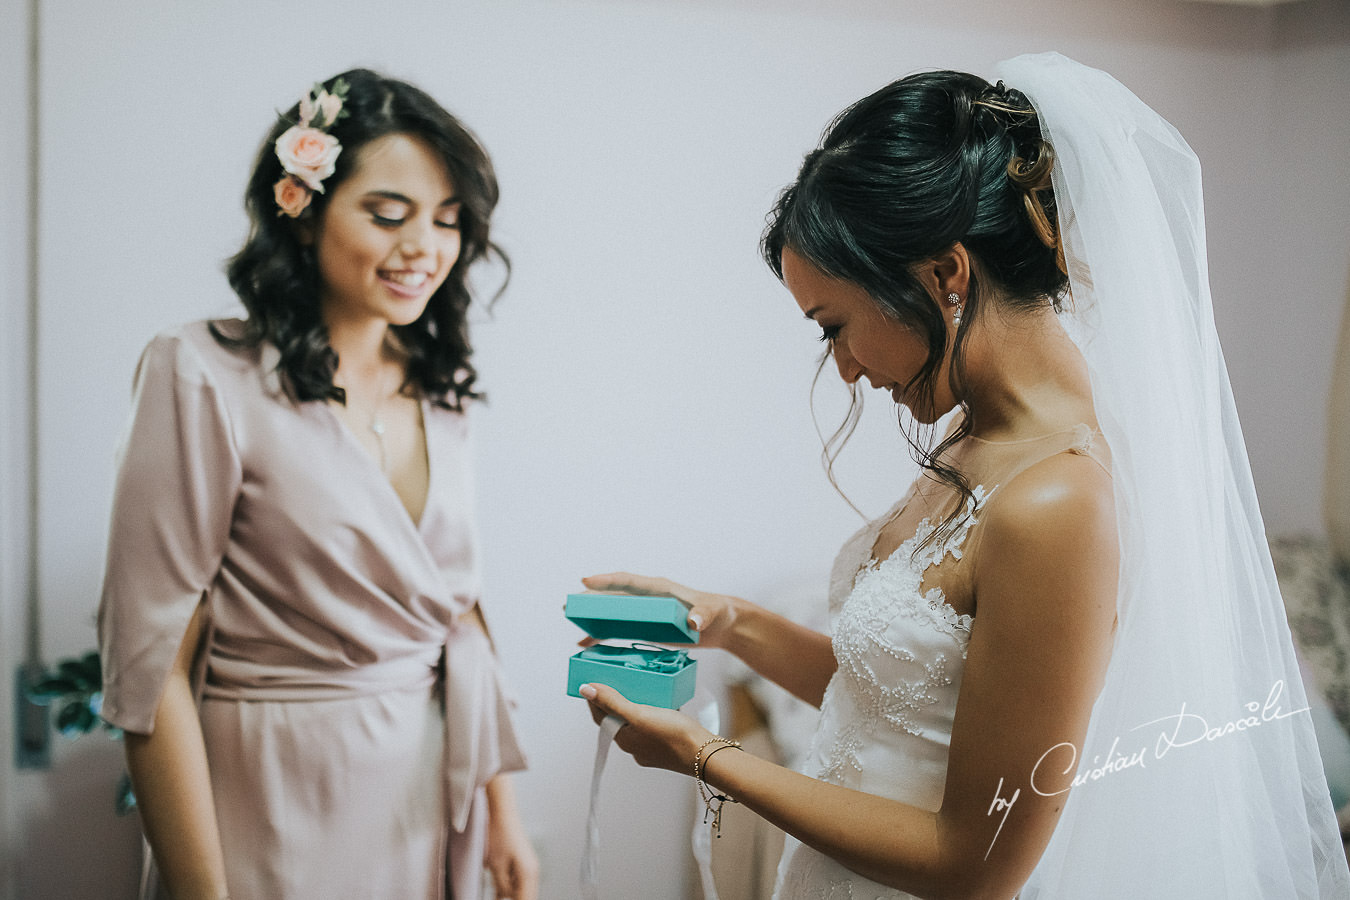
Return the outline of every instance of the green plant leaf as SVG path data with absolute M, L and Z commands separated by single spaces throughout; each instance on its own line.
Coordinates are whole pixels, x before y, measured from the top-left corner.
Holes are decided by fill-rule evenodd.
M 88 651 L 80 661 L 87 679 L 95 690 L 102 690 L 102 673 L 101 660 L 98 651 Z
M 96 725 L 98 720 L 86 701 L 78 700 L 69 702 L 59 710 L 57 717 L 57 726 L 63 735 L 70 736 L 89 733 Z
M 81 660 L 69 659 L 59 662 L 57 669 L 59 676 L 72 682 L 81 690 L 88 690 L 94 687 L 90 681 L 88 672 Z
M 50 705 L 53 701 L 71 694 L 79 693 L 78 687 L 68 679 L 60 678 L 46 678 L 27 688 L 27 695 L 31 700 L 39 705 Z

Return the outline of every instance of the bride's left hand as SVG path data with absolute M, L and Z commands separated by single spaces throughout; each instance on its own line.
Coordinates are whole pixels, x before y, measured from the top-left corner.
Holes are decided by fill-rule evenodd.
M 666 769 L 691 776 L 694 757 L 700 745 L 714 735 L 689 717 L 677 711 L 633 703 L 627 700 L 614 688 L 600 684 L 582 685 L 579 693 L 589 701 L 593 719 L 598 723 L 608 714 L 616 715 L 626 723 L 615 735 L 615 743 L 641 766 Z

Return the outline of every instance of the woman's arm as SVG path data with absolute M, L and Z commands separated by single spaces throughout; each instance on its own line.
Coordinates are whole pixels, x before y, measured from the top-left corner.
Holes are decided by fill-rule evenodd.
M 495 895 L 499 900 L 537 900 L 539 885 L 539 862 L 519 815 L 513 784 L 508 775 L 503 773 L 492 778 L 485 786 L 488 814 L 487 844 L 484 863 L 493 880 Z M 491 644 L 492 640 L 481 605 L 476 605 L 460 616 L 460 621 L 480 630 Z
M 934 812 L 810 779 L 733 749 L 716 752 L 704 770 L 708 782 L 814 848 L 864 876 L 925 898 L 1013 897 L 1045 849 L 1066 799 L 1065 758 L 1042 765 L 1044 755 L 1066 742 L 1080 748 L 1109 657 L 1115 607 L 1118 551 L 1110 480 L 1094 461 L 1064 454 L 1033 467 L 1009 485 L 986 513 L 981 551 L 974 576 L 979 610 L 970 640 L 954 725 L 942 808 Z M 628 703 L 609 687 L 587 687 L 598 713 L 613 712 L 628 721 L 615 740 L 639 762 L 690 774 L 696 749 L 712 735 L 681 714 Z M 1029 785 L 1034 771 L 1038 788 L 1050 796 L 1040 795 Z
M 223 900 L 228 897 L 223 859 L 201 726 L 191 683 L 192 668 L 204 631 L 204 605 L 196 608 L 161 696 L 152 734 L 124 734 L 127 760 L 144 828 L 168 892 L 176 900 Z
M 539 885 L 539 864 L 536 854 L 520 819 L 514 793 L 514 788 L 508 775 L 500 774 L 485 785 L 489 812 L 489 824 L 486 865 L 493 879 L 496 897 L 500 900 L 537 900 Z
M 591 590 L 674 596 L 690 607 L 688 622 L 699 633 L 701 646 L 719 647 L 735 654 L 753 670 L 806 702 L 819 707 L 827 684 L 837 666 L 829 637 L 740 598 L 697 591 L 669 580 L 620 572 L 583 578 L 583 583 Z

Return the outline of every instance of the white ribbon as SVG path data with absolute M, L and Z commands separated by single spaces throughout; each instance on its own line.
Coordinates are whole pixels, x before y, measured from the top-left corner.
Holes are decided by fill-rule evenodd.
M 599 796 L 602 777 L 610 747 L 617 732 L 627 723 L 617 715 L 609 714 L 600 722 L 592 779 L 585 846 L 583 850 L 580 873 L 580 893 L 582 900 L 599 900 L 598 867 L 599 835 Z M 711 869 L 711 830 L 703 822 L 701 806 L 695 815 L 691 838 L 692 850 L 699 868 L 704 900 L 719 900 Z M 703 705 L 697 717 L 701 725 L 717 734 L 720 727 L 719 704 L 714 700 Z
M 618 730 L 626 723 L 622 718 L 609 713 L 600 724 L 591 786 L 586 841 L 581 863 L 580 880 L 581 897 L 585 900 L 598 900 L 599 895 L 597 862 L 599 843 L 599 789 L 610 746 Z
M 704 900 L 719 900 L 711 868 L 712 830 L 705 822 L 705 811 L 699 798 L 695 796 L 697 806 L 692 828 L 691 839 L 692 851 L 698 865 Z M 714 700 L 707 703 L 699 712 L 698 718 L 701 725 L 715 734 L 720 734 L 720 715 L 718 703 Z

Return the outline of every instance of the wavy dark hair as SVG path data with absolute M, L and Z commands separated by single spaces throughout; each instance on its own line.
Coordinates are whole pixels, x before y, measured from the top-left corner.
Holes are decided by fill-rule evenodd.
M 273 145 L 279 136 L 299 119 L 299 103 L 280 115 L 261 145 L 244 200 L 252 224 L 245 245 L 227 264 L 229 282 L 247 310 L 248 319 L 242 335 L 227 334 L 212 326 L 216 339 L 227 346 L 255 346 L 267 340 L 280 350 L 279 369 L 298 400 L 345 399 L 345 392 L 332 383 L 338 360 L 321 316 L 321 283 L 314 251 L 301 240 L 302 231 L 323 215 L 329 195 L 360 163 L 363 149 L 374 140 L 394 133 L 423 139 L 444 162 L 461 206 L 458 218 L 462 249 L 447 277 L 416 322 L 391 328 L 407 355 L 407 383 L 441 406 L 461 410 L 466 400 L 479 398 L 466 317 L 472 299 L 466 274 L 475 263 L 492 256 L 498 259 L 509 277 L 509 259 L 489 238 L 489 222 L 500 193 L 491 161 L 474 135 L 430 96 L 413 85 L 364 69 L 353 69 L 322 83 L 330 92 L 340 79 L 349 85 L 340 119 L 327 130 L 342 144 L 334 173 L 323 182 L 327 193 L 315 193 L 310 205 L 298 219 L 279 216 L 273 186 L 285 175 Z
M 972 492 L 963 474 L 940 459 L 944 451 L 971 432 L 972 415 L 963 398 L 966 377 L 963 349 L 969 324 L 980 316 L 987 301 L 1014 312 L 1052 303 L 1057 310 L 1068 286 L 1061 246 L 1055 231 L 1056 209 L 1049 178 L 1055 154 L 1041 135 L 1034 108 L 1020 92 L 966 73 L 938 71 L 912 75 L 882 88 L 843 111 L 827 129 L 819 147 L 807 155 L 795 182 L 783 190 L 770 214 L 761 244 L 762 256 L 781 281 L 783 250 L 790 249 L 827 275 L 860 286 L 885 314 L 914 330 L 927 344 L 928 358 L 909 386 L 923 401 L 932 402 L 946 343 L 946 324 L 937 302 L 914 275 L 916 267 L 960 242 L 972 257 L 972 272 L 949 368 L 949 385 L 965 414 L 958 428 L 935 448 L 931 437 L 904 431 L 918 464 L 961 493 L 962 502 L 929 539 L 945 538 Z M 861 396 L 855 389 L 848 416 L 823 449 L 828 472 L 859 417 Z

